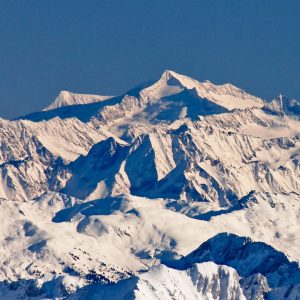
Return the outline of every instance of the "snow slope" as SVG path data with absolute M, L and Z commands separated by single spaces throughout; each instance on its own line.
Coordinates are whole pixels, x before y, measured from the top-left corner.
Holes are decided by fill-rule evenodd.
M 12 293 L 10 286 L 19 283 L 21 277 L 24 282 L 24 288 L 19 288 L 14 291 L 21 295 L 31 293 L 33 288 L 41 297 L 62 297 L 83 287 L 88 286 L 83 292 L 90 291 L 95 283 L 107 284 L 136 275 L 163 263 L 182 270 L 182 264 L 178 264 L 178 258 L 185 256 L 184 261 L 194 263 L 189 257 L 197 257 L 193 253 L 200 253 L 206 262 L 218 258 L 217 263 L 226 264 L 235 269 L 246 281 L 253 281 L 250 288 L 255 290 L 264 287 L 264 291 L 286 288 L 298 282 L 298 264 L 290 263 L 286 256 L 273 248 L 280 249 L 292 257 L 299 257 L 299 247 L 297 222 L 299 211 L 299 197 L 294 196 L 282 198 L 274 195 L 254 195 L 242 208 L 230 211 L 219 212 L 209 220 L 204 221 L 187 217 L 183 213 L 174 211 L 163 199 L 157 200 L 128 196 L 86 202 L 60 194 L 49 193 L 31 202 L 20 202 L 2 201 L 1 210 L 5 221 L 2 228 L 1 249 L 11 249 L 2 253 L 1 261 L 1 280 L 9 280 L 10 285 L 4 285 L 0 290 L 4 298 Z M 242 236 L 252 236 L 254 241 L 263 241 L 268 244 L 264 244 L 259 248 L 251 250 L 256 244 L 247 239 L 250 248 L 243 248 L 242 252 L 232 246 L 239 247 L 245 239 L 227 234 L 228 238 L 233 237 L 238 243 L 229 243 L 230 247 L 226 246 L 227 238 L 219 240 L 223 235 L 224 230 Z M 270 255 L 269 261 L 277 264 L 277 256 L 281 264 L 286 264 L 291 268 L 285 271 L 287 275 L 273 271 L 271 264 L 266 271 L 265 260 Z M 170 283 L 170 292 L 181 291 L 175 280 L 186 274 L 170 270 L 175 273 Z M 258 255 L 258 249 L 263 253 L 258 265 L 244 263 L 253 260 L 253 255 Z M 215 252 L 201 250 L 209 241 L 214 241 Z M 232 262 L 228 255 L 223 257 L 215 256 L 218 252 L 220 248 L 225 253 L 231 253 L 236 261 Z M 63 282 L 58 290 L 46 287 L 58 281 Z M 238 266 L 252 266 L 251 272 L 241 271 Z M 263 275 L 262 280 L 256 284 L 253 276 Z M 182 294 L 194 290 L 183 286 Z M 284 284 L 278 285 L 282 281 L 280 276 L 285 276 Z M 232 279 L 231 284 L 237 287 L 237 281 Z M 206 277 L 207 272 L 202 272 L 200 267 L 199 273 Z M 219 279 L 215 279 L 215 285 L 220 285 Z M 193 266 L 186 264 L 185 270 Z M 159 277 L 150 273 L 149 277 Z M 192 251 L 201 245 L 200 250 Z M 249 292 L 249 286 L 244 293 Z M 282 234 L 287 235 L 281 239 Z M 207 259 L 204 255 L 210 255 Z

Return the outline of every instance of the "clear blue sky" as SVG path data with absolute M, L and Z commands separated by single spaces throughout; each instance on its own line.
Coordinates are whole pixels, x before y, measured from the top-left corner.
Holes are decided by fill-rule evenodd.
M 54 99 L 60 90 L 68 90 L 81 93 L 112 94 L 119 94 L 138 84 L 158 77 L 163 70 L 170 69 L 193 77 L 200 80 L 208 79 L 216 83 L 230 82 L 259 96 L 270 99 L 281 93 L 291 97 L 300 98 L 300 1 L 279 0 L 210 0 L 206 1 L 196 0 L 53 0 L 0 0 L 0 117 L 10 118 L 43 108 Z

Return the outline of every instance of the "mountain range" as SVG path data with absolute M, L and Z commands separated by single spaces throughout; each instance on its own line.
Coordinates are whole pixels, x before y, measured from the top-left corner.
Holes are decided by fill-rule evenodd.
M 64 91 L 45 109 L 13 120 L 0 119 L 0 211 L 2 222 L 1 238 L 0 299 L 265 299 L 300 299 L 300 217 L 300 101 L 280 95 L 272 101 L 266 101 L 230 84 L 216 85 L 208 81 L 201 82 L 167 69 L 157 81 L 139 85 L 121 96 L 82 95 Z

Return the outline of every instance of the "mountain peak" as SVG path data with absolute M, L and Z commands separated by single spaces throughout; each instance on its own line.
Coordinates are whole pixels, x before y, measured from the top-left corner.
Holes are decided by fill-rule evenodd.
M 262 107 L 264 102 L 262 99 L 251 95 L 239 88 L 229 83 L 218 85 L 214 84 L 208 80 L 201 82 L 187 76 L 179 74 L 174 71 L 167 69 L 162 74 L 159 80 L 150 86 L 141 90 L 140 95 L 145 99 L 157 99 L 176 95 L 184 90 L 194 90 L 196 95 L 200 98 L 209 100 L 220 106 L 221 106 L 228 110 L 249 108 L 256 107 Z
M 112 96 L 106 96 L 87 94 L 78 94 L 63 90 L 59 94 L 54 101 L 54 102 L 44 109 L 44 111 L 52 110 L 55 109 L 66 106 L 88 104 L 103 101 L 112 98 Z
M 166 81 L 171 85 L 175 84 L 179 84 L 183 87 L 189 89 L 194 89 L 197 84 L 199 82 L 189 77 L 175 72 L 176 71 L 168 70 L 168 69 L 163 72 L 159 81 L 164 80 L 162 81 Z M 175 80 L 175 82 L 171 82 L 174 80 Z
M 167 69 L 162 73 L 161 77 L 167 77 L 165 78 L 173 77 L 177 75 L 180 75 L 175 72 L 171 70 Z

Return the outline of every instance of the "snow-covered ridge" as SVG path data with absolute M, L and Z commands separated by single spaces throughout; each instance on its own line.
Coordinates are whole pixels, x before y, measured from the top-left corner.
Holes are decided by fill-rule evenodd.
M 69 170 L 71 178 L 66 184 L 65 193 L 81 198 L 92 199 L 125 193 L 153 198 L 171 198 L 181 200 L 211 203 L 218 207 L 234 205 L 238 199 L 246 195 L 253 190 L 264 192 L 286 193 L 295 192 L 300 193 L 299 168 L 299 156 L 300 142 L 299 137 L 291 137 L 264 139 L 218 127 L 212 127 L 212 122 L 208 124 L 200 122 L 184 122 L 183 125 L 155 129 L 146 134 L 141 134 L 133 143 L 122 150 L 122 145 L 114 140 L 101 141 L 94 149 L 105 149 L 98 153 L 98 158 L 92 148 L 90 153 L 71 164 Z M 108 164 L 103 163 L 104 157 Z
M 24 117 L 34 121 L 47 120 L 56 116 L 63 118 L 76 117 L 85 122 L 96 119 L 100 120 L 101 124 L 114 124 L 114 126 L 124 127 L 132 122 L 139 120 L 140 124 L 144 123 L 151 124 L 163 121 L 168 123 L 180 118 L 188 117 L 194 119 L 199 115 L 216 114 L 221 113 L 235 109 L 243 109 L 257 107 L 261 108 L 265 102 L 261 99 L 251 95 L 240 89 L 230 84 L 216 85 L 208 81 L 201 82 L 167 69 L 155 83 L 147 86 L 135 88 L 122 96 L 116 97 L 78 94 L 64 91 L 60 93 L 53 103 L 44 110 Z M 84 106 L 79 109 L 78 106 Z
M 106 96 L 94 95 L 73 93 L 66 91 L 61 91 L 53 103 L 52 103 L 46 108 L 43 110 L 46 111 L 56 109 L 62 107 L 76 105 L 81 105 L 93 103 L 107 100 L 113 97 L 111 96 Z
M 97 300 L 114 299 L 136 299 L 140 300 L 163 299 L 167 300 L 178 299 L 182 299 L 199 300 L 204 299 L 208 300 L 219 299 L 231 299 L 242 300 L 246 299 L 239 283 L 239 277 L 235 270 L 226 266 L 219 266 L 213 263 L 209 262 L 208 263 L 196 264 L 192 268 L 182 271 L 169 268 L 163 265 L 158 267 L 154 267 L 149 271 L 133 278 L 121 281 L 113 285 L 88 287 L 72 297 L 70 299 L 93 299 Z
M 50 189 L 56 189 L 52 184 L 54 172 L 59 180 L 54 180 L 58 183 L 66 179 L 60 177 L 59 168 L 64 169 L 64 165 L 76 159 L 81 155 L 86 155 L 95 143 L 105 140 L 112 135 L 104 129 L 98 131 L 89 125 L 82 122 L 75 118 L 63 120 L 59 118 L 55 118 L 48 121 L 38 122 L 32 122 L 27 120 L 9 121 L 0 119 L 0 137 L 1 141 L 0 162 L 0 172 L 1 176 L 0 185 L 0 198 L 16 200 L 28 200 L 41 194 Z
M 117 103 L 101 107 L 96 115 L 92 118 L 92 122 L 100 126 L 104 125 L 115 132 L 124 136 L 131 126 L 152 126 L 156 124 L 169 124 L 180 119 L 189 118 L 193 120 L 197 120 L 201 116 L 221 114 L 236 109 L 250 109 L 263 107 L 264 101 L 257 97 L 253 96 L 238 88 L 230 84 L 219 85 L 215 85 L 207 81 L 202 83 L 186 76 L 178 74 L 172 71 L 165 71 L 161 76 L 159 80 L 149 86 L 137 89 L 124 95 Z

